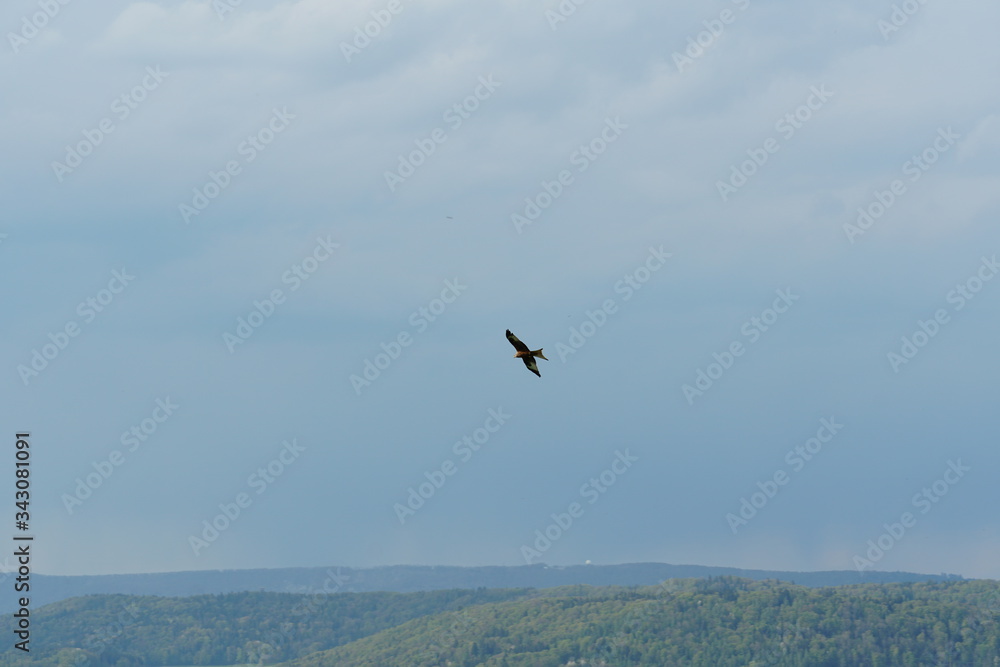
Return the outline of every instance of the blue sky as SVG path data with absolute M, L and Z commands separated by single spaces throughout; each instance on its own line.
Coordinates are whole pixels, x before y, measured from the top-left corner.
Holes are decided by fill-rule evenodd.
M 31 431 L 31 519 L 37 572 L 72 574 L 326 565 L 670 562 L 790 570 L 875 569 L 999 577 L 995 423 L 1000 239 L 997 5 L 978 0 L 941 3 L 728 1 L 677 8 L 656 3 L 402 2 L 139 2 L 102 5 L 17 0 L 0 11 L 7 43 L 0 53 L 4 212 L 0 225 L 4 300 L 0 419 L 11 442 L 19 429 Z M 507 328 L 547 356 L 538 379 L 513 358 Z M 13 445 L 2 469 L 13 494 Z

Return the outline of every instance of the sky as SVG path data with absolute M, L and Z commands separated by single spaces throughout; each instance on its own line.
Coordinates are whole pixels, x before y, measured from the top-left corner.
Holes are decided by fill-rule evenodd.
M 50 574 L 98 574 L 295 566 L 496 565 L 664 562 L 782 570 L 896 570 L 1000 578 L 996 424 L 1000 273 L 1000 76 L 996 2 L 724 0 L 680 6 L 651 2 L 355 2 L 239 0 L 92 3 L 16 0 L 3 6 L 0 258 L 4 306 L 1 341 L 2 494 L 14 498 L 19 450 L 29 481 L 26 527 L 9 502 L 3 520 L 10 535 L 34 535 L 32 571 Z M 506 329 L 546 355 L 535 378 L 513 354 Z

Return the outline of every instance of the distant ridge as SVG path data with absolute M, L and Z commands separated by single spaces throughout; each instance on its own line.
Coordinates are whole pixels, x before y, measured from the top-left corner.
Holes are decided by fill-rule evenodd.
M 414 566 L 400 565 L 369 568 L 327 567 L 192 571 L 141 574 L 65 576 L 36 574 L 32 576 L 32 607 L 36 607 L 68 598 L 91 594 L 157 595 L 170 597 L 250 591 L 306 593 L 333 592 L 410 592 L 452 589 L 499 588 L 549 588 L 568 585 L 621 586 L 655 585 L 666 579 L 731 575 L 755 580 L 774 579 L 811 587 L 834 586 L 850 584 L 963 580 L 962 576 L 872 571 L 861 573 L 853 570 L 814 572 L 748 570 L 735 568 L 657 563 L 633 563 L 629 564 L 554 566 L 540 564 L 520 566 Z M 12 599 L 4 595 L 2 611 L 13 610 Z

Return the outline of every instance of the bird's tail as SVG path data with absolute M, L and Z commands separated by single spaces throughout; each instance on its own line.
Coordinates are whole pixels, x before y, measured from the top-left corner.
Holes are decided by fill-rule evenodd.
M 538 349 L 540 350 L 530 352 L 531 356 L 541 358 L 545 360 L 549 360 L 542 354 L 542 348 Z

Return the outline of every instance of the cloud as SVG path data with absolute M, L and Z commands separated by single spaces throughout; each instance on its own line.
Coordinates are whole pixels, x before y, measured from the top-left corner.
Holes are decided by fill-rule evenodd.
M 1000 149 L 1000 114 L 989 114 L 979 120 L 958 147 L 957 155 L 960 162 L 966 162 L 985 157 L 990 163 L 995 165 L 993 158 Z
M 53 442 L 70 443 L 48 473 L 65 483 L 108 452 L 118 431 L 168 388 L 186 408 L 147 456 L 181 478 L 189 456 L 200 455 L 194 494 L 177 510 L 164 483 L 146 507 L 155 520 L 120 539 L 174 530 L 178 544 L 219 501 L 219 471 L 253 465 L 253 456 L 292 434 L 317 443 L 314 461 L 246 521 L 297 530 L 312 537 L 309 554 L 253 550 L 250 531 L 211 550 L 218 566 L 278 566 L 289 556 L 323 565 L 332 554 L 359 565 L 376 557 L 366 544 L 396 544 L 401 558 L 428 563 L 490 558 L 508 539 L 515 561 L 527 511 L 557 506 L 581 484 L 565 452 L 592 454 L 635 441 L 656 484 L 637 481 L 601 511 L 617 518 L 614 557 L 662 552 L 646 521 L 651 507 L 729 503 L 748 469 L 768 468 L 789 420 L 836 409 L 882 474 L 898 481 L 910 463 L 939 459 L 960 442 L 987 458 L 989 421 L 960 407 L 982 404 L 997 369 L 988 334 L 995 321 L 992 286 L 897 378 L 888 371 L 884 354 L 996 245 L 996 148 L 1000 141 L 992 32 L 998 8 L 978 0 L 926 5 L 885 40 L 877 24 L 891 12 L 854 0 L 816 6 L 764 0 L 703 6 L 584 3 L 553 31 L 545 15 L 559 3 L 407 3 L 348 60 L 341 47 L 384 13 L 387 3 L 243 0 L 220 18 L 211 1 L 138 2 L 84 12 L 74 3 L 20 54 L 0 59 L 0 71 L 19 92 L 0 101 L 4 132 L 0 190 L 7 205 L 0 265 L 13 289 L 4 328 L 10 371 L 122 263 L 138 276 L 129 293 L 56 359 L 31 395 L 10 372 L 12 419 L 47 425 Z M 802 520 L 813 505 L 831 505 L 809 489 L 851 484 L 860 507 L 892 516 L 894 498 L 860 469 L 813 469 L 814 485 L 786 490 L 802 517 L 770 509 L 759 528 L 783 547 L 770 565 L 766 539 L 729 558 L 723 511 L 671 524 L 685 561 L 811 570 L 854 548 L 826 516 Z M 417 480 L 456 414 L 496 402 L 496 394 L 528 397 L 517 413 L 527 432 L 494 450 L 495 465 L 472 469 L 420 519 L 429 526 L 460 516 L 470 528 L 461 535 L 393 532 L 387 479 Z M 615 283 L 639 265 L 652 245 L 673 253 L 670 262 L 577 354 L 526 390 L 501 337 L 505 327 L 550 348 L 614 293 Z M 689 412 L 678 389 L 785 286 L 802 292 L 802 304 Z M 455 277 L 470 288 L 359 400 L 346 378 Z M 321 233 L 343 247 L 233 355 L 221 338 L 307 254 Z M 842 229 L 949 126 L 961 136 L 853 246 Z M 82 540 L 92 521 L 115 525 L 115 500 L 149 486 L 149 470 L 136 458 L 66 533 Z M 61 183 L 51 167 L 108 116 L 116 129 Z M 109 107 L 157 65 L 170 75 L 125 119 Z M 582 530 L 553 548 L 554 561 L 600 557 L 603 532 Z M 740 12 L 683 72 L 674 60 L 725 8 Z M 241 170 L 188 225 L 177 212 L 235 160 Z M 511 222 L 565 170 L 574 178 L 520 234 Z M 385 179 L 439 128 L 446 134 L 394 191 Z M 582 170 L 574 158 L 616 117 L 628 127 Z M 835 93 L 788 135 L 778 126 L 823 85 Z M 119 562 L 52 560 L 52 569 L 137 570 L 123 545 Z M 483 76 L 501 84 L 454 126 L 447 113 L 474 96 Z M 295 115 L 285 131 L 264 132 L 277 108 Z M 292 508 L 318 503 L 338 508 L 325 517 L 299 516 Z M 272 140 L 250 160 L 239 146 L 262 133 Z M 725 201 L 718 192 L 736 168 L 746 179 Z M 487 522 L 469 508 L 481 504 L 498 497 Z M 171 556 L 157 561 L 159 570 L 190 565 Z M 969 509 L 968 526 L 990 519 Z M 916 550 L 907 566 L 926 570 Z M 952 435 L 927 438 L 931 424 Z M 759 157 L 769 137 L 780 147 Z
M 268 9 L 253 9 L 239 5 L 220 13 L 214 5 L 230 7 L 226 0 L 214 3 L 185 0 L 178 4 L 166 7 L 152 2 L 139 2 L 128 5 L 111 23 L 94 44 L 99 52 L 136 57 L 185 60 L 189 62 L 196 58 L 226 58 L 230 66 L 257 64 L 259 56 L 296 57 L 334 49 L 328 35 L 333 28 L 357 18 L 357 13 L 340 5 L 307 0 L 292 3 L 282 2 Z

